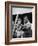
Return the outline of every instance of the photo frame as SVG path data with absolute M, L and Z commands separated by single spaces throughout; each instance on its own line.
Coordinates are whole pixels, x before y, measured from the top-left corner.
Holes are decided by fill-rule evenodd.
M 9 1 L 5 2 L 5 44 L 9 45 L 10 44 L 16 44 L 29 43 L 36 43 L 37 41 L 37 4 L 35 3 L 30 3 L 18 2 L 14 2 Z

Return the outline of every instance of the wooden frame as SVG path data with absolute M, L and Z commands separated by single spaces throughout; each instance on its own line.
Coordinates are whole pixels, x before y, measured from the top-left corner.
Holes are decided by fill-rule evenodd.
M 35 42 L 36 44 L 37 40 L 37 4 L 35 3 L 30 3 L 18 2 L 14 2 L 9 1 L 5 2 L 5 44 L 9 45 L 10 44 L 16 44 L 27 43 L 34 43 Z M 35 40 L 33 41 L 24 41 L 18 42 L 20 41 L 16 42 L 9 42 L 9 6 L 10 4 L 14 4 L 23 5 L 31 5 L 35 6 Z

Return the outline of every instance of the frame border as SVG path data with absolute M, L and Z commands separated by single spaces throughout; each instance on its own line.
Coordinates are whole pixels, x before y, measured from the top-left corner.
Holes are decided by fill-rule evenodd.
M 35 3 L 30 3 L 20 2 L 16 2 L 6 1 L 5 4 L 5 43 L 6 45 L 13 44 L 17 44 L 28 43 L 36 43 L 37 41 L 37 4 Z M 9 42 L 9 4 L 16 4 L 21 5 L 19 4 L 24 5 L 34 5 L 35 7 L 35 40 L 33 41 L 22 41 L 18 42 L 20 41 L 16 42 Z M 7 26 L 7 27 L 6 28 L 6 26 Z

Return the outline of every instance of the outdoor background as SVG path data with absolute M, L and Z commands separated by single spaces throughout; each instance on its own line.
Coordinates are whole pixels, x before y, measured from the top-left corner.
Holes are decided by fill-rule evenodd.
M 8 1 L 6 0 L 0 0 L 0 46 L 6 46 L 8 45 L 5 45 L 5 1 Z M 33 3 L 37 3 L 37 42 L 38 40 L 38 0 L 12 0 L 10 1 L 22 2 L 28 2 Z M 38 43 L 30 43 L 26 44 L 21 44 L 9 45 L 8 46 L 38 46 Z M 11 0 L 7 0 L 9 1 Z

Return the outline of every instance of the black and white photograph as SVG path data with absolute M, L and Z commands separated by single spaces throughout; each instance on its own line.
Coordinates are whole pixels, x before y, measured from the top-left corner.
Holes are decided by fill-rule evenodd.
M 13 14 L 12 12 L 13 15 L 11 17 L 11 30 L 12 38 L 27 38 L 32 37 L 32 8 L 29 7 L 29 8 L 24 7 L 26 8 L 14 7 L 12 9 Z
M 5 31 L 6 29 L 5 34 L 5 44 L 15 44 L 28 43 L 32 43 L 37 42 L 37 4 L 35 3 L 31 3 L 17 2 L 5 2 Z

